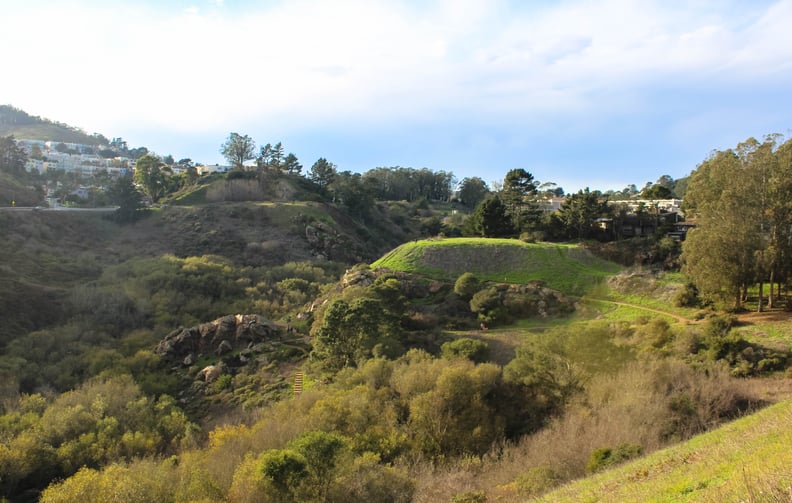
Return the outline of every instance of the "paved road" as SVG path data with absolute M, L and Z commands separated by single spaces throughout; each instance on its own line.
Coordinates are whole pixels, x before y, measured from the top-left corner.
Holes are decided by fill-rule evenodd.
M 0 207 L 0 211 L 19 212 L 32 212 L 30 211 L 44 212 L 111 212 L 119 208 L 117 206 L 96 208 L 80 208 L 60 206 L 52 208 L 46 207 L 26 207 L 16 206 L 14 207 Z

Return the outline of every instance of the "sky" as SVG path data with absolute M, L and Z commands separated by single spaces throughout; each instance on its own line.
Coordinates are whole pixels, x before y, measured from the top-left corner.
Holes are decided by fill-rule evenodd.
M 298 157 L 306 170 L 321 156 L 343 169 L 361 173 L 376 167 L 400 166 L 453 172 L 458 179 L 476 176 L 495 184 L 512 168 L 526 169 L 540 182 L 552 182 L 570 192 L 583 188 L 619 190 L 632 183 L 640 187 L 666 174 L 676 179 L 689 175 L 713 150 L 729 149 L 748 138 L 777 133 L 792 137 L 792 0 L 771 1 L 641 0 L 435 0 L 269 0 L 0 0 L 0 54 L 4 63 L 0 81 L 0 102 L 39 116 L 127 141 L 130 147 L 144 146 L 157 153 L 209 164 L 225 163 L 219 148 L 231 131 L 252 137 L 258 146 L 280 142 Z

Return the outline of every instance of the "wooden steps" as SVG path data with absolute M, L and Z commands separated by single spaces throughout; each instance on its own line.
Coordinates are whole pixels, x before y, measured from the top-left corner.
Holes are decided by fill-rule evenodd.
M 293 393 L 295 397 L 299 396 L 302 391 L 303 387 L 303 372 L 297 372 L 295 375 Z

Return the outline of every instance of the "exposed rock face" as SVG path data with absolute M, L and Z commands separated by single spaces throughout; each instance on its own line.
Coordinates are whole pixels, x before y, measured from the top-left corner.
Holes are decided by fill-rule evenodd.
M 278 334 L 278 327 L 272 322 L 258 315 L 229 315 L 213 321 L 189 328 L 180 328 L 167 335 L 155 348 L 155 353 L 169 361 L 178 362 L 186 365 L 195 360 L 195 355 L 210 354 L 221 355 L 273 337 Z
M 211 383 L 217 380 L 223 373 L 225 369 L 222 362 L 215 365 L 210 365 L 206 367 L 199 372 L 197 376 L 199 379 L 203 380 L 208 383 Z

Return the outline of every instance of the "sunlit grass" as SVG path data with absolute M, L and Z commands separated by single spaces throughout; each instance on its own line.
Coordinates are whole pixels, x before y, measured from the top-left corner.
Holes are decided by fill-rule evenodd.
M 792 402 L 783 402 L 711 432 L 695 437 L 690 441 L 658 452 L 609 471 L 572 483 L 533 501 L 560 502 L 601 501 L 637 502 L 649 501 L 666 502 L 698 501 L 727 502 L 750 501 L 789 501 L 792 490 L 792 473 L 788 468 L 792 462 L 792 430 L 788 427 L 792 419 Z
M 606 278 L 620 269 L 618 265 L 598 259 L 577 245 L 541 243 L 526 243 L 511 239 L 465 238 L 453 238 L 438 240 L 421 240 L 405 243 L 373 263 L 372 268 L 385 268 L 416 273 L 452 282 L 464 272 L 471 272 L 481 280 L 488 281 L 524 284 L 539 281 L 552 288 L 571 295 L 582 295 L 587 293 Z

